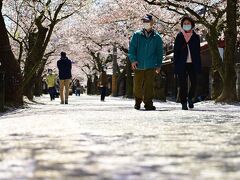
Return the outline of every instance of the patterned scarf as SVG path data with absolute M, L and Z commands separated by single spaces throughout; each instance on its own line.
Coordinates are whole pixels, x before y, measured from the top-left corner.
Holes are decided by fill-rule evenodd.
M 191 29 L 190 32 L 186 32 L 182 29 L 181 31 L 183 34 L 186 42 L 188 43 L 191 38 L 192 34 L 193 36 L 193 32 Z

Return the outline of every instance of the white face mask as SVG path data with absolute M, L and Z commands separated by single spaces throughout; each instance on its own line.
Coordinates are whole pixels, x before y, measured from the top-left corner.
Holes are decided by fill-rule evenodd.
M 190 31 L 192 28 L 192 26 L 190 25 L 183 25 L 183 30 L 188 31 Z
M 144 29 L 148 30 L 152 28 L 151 23 L 143 23 Z

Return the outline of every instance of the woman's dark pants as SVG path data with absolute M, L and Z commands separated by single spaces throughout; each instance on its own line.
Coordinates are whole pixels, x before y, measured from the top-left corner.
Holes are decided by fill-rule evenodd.
M 102 87 L 100 88 L 101 96 L 101 101 L 104 101 L 105 100 L 106 92 L 106 87 Z
M 180 96 L 181 104 L 184 104 L 188 102 L 186 101 L 191 101 L 195 96 L 196 91 L 197 77 L 194 67 L 192 63 L 187 63 L 183 72 L 183 73 L 178 74 L 179 83 L 180 87 Z M 190 83 L 190 87 L 188 87 L 188 78 L 189 76 Z M 189 92 L 188 90 L 189 88 Z

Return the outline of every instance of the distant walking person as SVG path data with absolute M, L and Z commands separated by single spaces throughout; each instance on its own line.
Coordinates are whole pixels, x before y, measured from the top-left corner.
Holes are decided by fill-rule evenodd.
M 194 98 L 196 91 L 197 77 L 197 73 L 201 73 L 201 68 L 200 45 L 200 38 L 193 29 L 194 29 L 195 25 L 195 24 L 194 20 L 190 17 L 186 16 L 182 18 L 181 22 L 181 26 L 182 30 L 180 31 L 176 37 L 174 45 L 174 57 L 175 73 L 177 76 L 179 81 L 180 89 L 180 100 L 182 105 L 182 109 L 187 111 L 189 106 L 189 108 L 194 108 L 194 105 L 192 99 Z M 190 87 L 188 92 L 188 90 L 188 76 L 190 80 Z M 187 106 L 187 101 L 188 102 L 188 108 Z
M 56 79 L 56 75 L 52 74 L 52 69 L 48 69 L 48 74 L 46 78 L 47 85 L 49 94 L 50 94 L 50 99 L 51 101 L 55 99 L 56 91 L 56 86 L 55 88 L 57 77 Z
M 75 92 L 76 96 L 80 96 L 81 92 L 81 85 L 79 80 L 77 79 L 75 83 Z
M 60 88 L 60 94 L 61 104 L 68 104 L 69 89 L 70 83 L 72 76 L 71 71 L 72 67 L 72 63 L 71 60 L 68 59 L 65 52 L 61 52 L 61 57 L 59 61 L 58 59 L 57 66 L 59 70 Z M 64 94 L 64 88 L 65 90 L 65 97 Z
M 154 23 L 153 18 L 151 15 L 148 14 L 142 18 L 142 26 L 143 26 L 142 30 L 136 31 L 133 35 L 130 42 L 129 53 L 129 58 L 132 64 L 132 68 L 134 71 L 134 88 L 135 104 L 134 108 L 139 110 L 142 102 L 143 101 L 145 105 L 144 106 L 146 110 L 156 110 L 156 108 L 153 104 L 154 90 L 154 85 L 155 73 L 159 73 L 163 58 L 163 44 L 162 39 L 159 33 L 155 30 L 153 28 Z
M 98 86 L 100 89 L 101 97 L 101 101 L 104 101 L 105 99 L 106 93 L 108 82 L 108 78 L 105 70 L 104 69 L 103 67 L 102 70 L 102 71 L 99 77 L 98 82 Z

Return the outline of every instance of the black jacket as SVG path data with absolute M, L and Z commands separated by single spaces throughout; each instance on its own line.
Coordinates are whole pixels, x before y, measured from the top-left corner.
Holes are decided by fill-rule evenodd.
M 59 78 L 60 80 L 71 79 L 72 75 L 71 73 L 72 65 L 71 59 L 70 61 L 66 56 L 65 58 L 61 58 L 61 59 L 57 61 L 57 66 L 59 70 Z
M 174 69 L 176 74 L 179 74 L 184 72 L 185 66 L 187 59 L 188 53 L 188 49 L 187 44 L 183 35 L 182 32 L 179 32 L 175 40 L 174 47 Z M 201 71 L 201 66 L 200 47 L 200 38 L 194 31 L 193 34 L 191 38 L 188 43 L 191 54 L 192 62 L 194 66 L 195 72 L 200 73 Z

